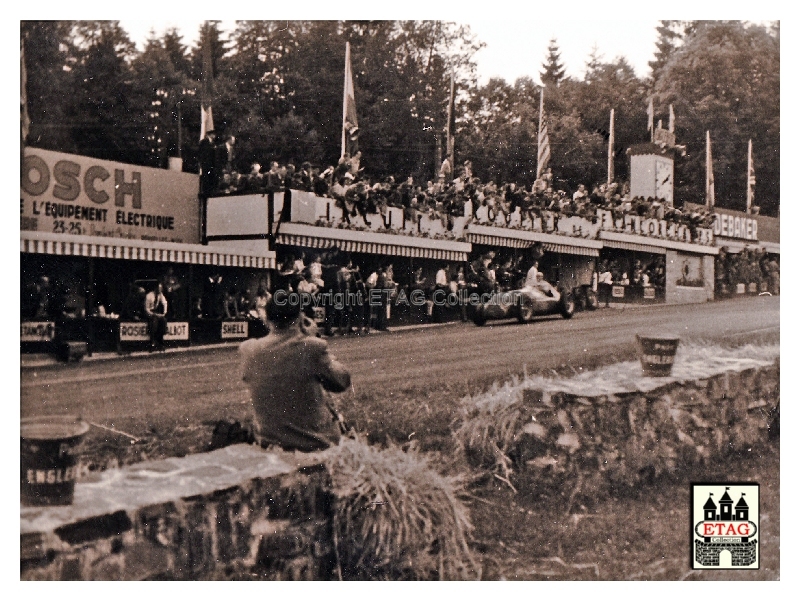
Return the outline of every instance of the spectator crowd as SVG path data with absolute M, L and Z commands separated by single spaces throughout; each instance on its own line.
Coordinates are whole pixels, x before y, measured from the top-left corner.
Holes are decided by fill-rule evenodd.
M 757 292 L 768 292 L 775 295 L 780 293 L 779 281 L 780 277 L 780 268 L 779 263 L 775 255 L 766 253 L 763 249 L 756 247 L 746 247 L 739 253 L 728 252 L 726 248 L 722 247 L 715 261 L 715 292 L 720 295 L 735 293 L 738 285 L 742 284 L 749 287 L 754 284 Z
M 352 157 L 346 154 L 337 163 L 323 170 L 304 161 L 298 168 L 293 164 L 281 165 L 273 161 L 267 170 L 263 170 L 260 163 L 254 163 L 248 173 L 239 173 L 227 161 L 212 195 L 262 194 L 287 188 L 311 192 L 318 196 L 332 198 L 342 211 L 342 221 L 349 225 L 351 217 L 359 214 L 368 226 L 373 218 L 383 218 L 386 224 L 386 208 L 391 207 L 402 209 L 406 221 L 417 222 L 423 215 L 440 220 L 446 232 L 452 230 L 454 218 L 466 217 L 473 222 L 522 229 L 536 218 L 545 220 L 550 216 L 580 216 L 596 223 L 598 209 L 610 210 L 616 220 L 630 214 L 688 226 L 693 233 L 696 228 L 710 228 L 713 223 L 713 215 L 704 209 L 683 211 L 656 198 L 632 197 L 627 183 L 599 183 L 590 189 L 581 183 L 573 193 L 553 188 L 550 168 L 528 189 L 515 183 L 484 182 L 473 174 L 470 161 L 466 161 L 455 173 L 446 160 L 436 181 L 416 182 L 412 176 L 398 181 L 392 175 L 379 180 L 364 174 L 359 153 Z

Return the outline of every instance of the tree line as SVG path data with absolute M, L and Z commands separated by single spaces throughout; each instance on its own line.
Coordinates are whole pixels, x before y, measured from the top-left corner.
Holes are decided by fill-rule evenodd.
M 745 208 L 748 139 L 752 139 L 756 182 L 755 202 L 764 214 L 779 214 L 780 32 L 778 23 L 755 24 L 738 21 L 661 21 L 649 75 L 640 78 L 625 58 L 607 59 L 595 51 L 588 56 L 583 78 L 567 77 L 556 40 L 552 40 L 545 56 L 537 60 L 541 85 L 529 77 L 478 84 L 475 55 L 484 44 L 463 24 L 433 21 L 240 21 L 227 37 L 214 20 L 202 25 L 197 43 L 189 47 L 175 28 L 149 38 L 140 52 L 117 21 L 22 21 L 30 127 L 27 143 L 32 146 L 148 166 L 166 167 L 169 156 L 182 156 L 186 171 L 197 172 L 204 47 L 210 46 L 212 83 L 208 101 L 213 107 L 215 129 L 237 136 L 235 167 L 246 173 L 253 162 L 336 164 L 340 154 L 345 41 L 350 41 L 363 167 L 373 177 L 434 179 L 444 154 L 451 71 L 455 74 L 456 165 L 469 159 L 480 180 L 529 185 L 535 180 L 540 93 L 543 85 L 555 188 L 571 192 L 581 183 L 589 185 L 606 180 L 610 109 L 615 109 L 615 174 L 620 181 L 628 178 L 628 146 L 649 141 L 647 107 L 652 98 L 656 117 L 667 123 L 669 105 L 674 106 L 676 142 L 686 146 L 686 155 L 675 161 L 675 201 L 703 202 L 705 198 L 705 131 L 711 134 L 717 205 L 740 210 Z

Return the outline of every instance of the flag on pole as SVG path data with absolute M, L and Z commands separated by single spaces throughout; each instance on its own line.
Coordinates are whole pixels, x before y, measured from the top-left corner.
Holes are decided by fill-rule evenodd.
M 748 159 L 747 190 L 747 206 L 746 211 L 749 215 L 752 211 L 756 180 L 752 157 L 752 140 L 749 140 L 748 145 Z
M 20 100 L 21 122 L 21 141 L 24 146 L 28 136 L 30 127 L 30 120 L 28 111 L 27 92 L 27 74 L 25 56 L 24 41 L 21 37 L 20 43 L 21 41 L 21 91 Z
M 647 129 L 651 136 L 651 142 L 654 138 L 654 129 L 653 125 L 654 119 L 654 109 L 652 97 L 649 101 L 647 111 L 648 121 L 648 125 Z
M 200 140 L 205 139 L 207 131 L 214 131 L 213 116 L 211 102 L 213 94 L 213 65 L 210 35 L 211 28 L 206 24 L 203 39 L 202 72 L 201 103 L 201 117 Z
M 711 209 L 715 203 L 714 192 L 714 186 L 713 165 L 711 151 L 711 146 L 710 133 L 708 130 L 706 133 L 706 208 Z
M 451 71 L 451 79 L 450 94 L 448 106 L 446 137 L 447 149 L 447 157 L 452 167 L 455 165 L 454 158 L 454 146 L 455 124 L 454 90 L 454 72 Z
M 615 142 L 614 129 L 614 110 L 612 107 L 610 114 L 610 131 L 608 147 L 608 169 L 607 182 L 610 186 L 614 179 L 614 146 Z
M 342 141 L 341 150 L 343 157 L 346 152 L 353 157 L 358 151 L 358 126 L 354 93 L 354 88 L 349 41 L 346 46 L 344 89 L 343 116 Z
M 200 139 L 205 138 L 207 131 L 214 131 L 214 127 L 212 109 L 210 105 L 206 108 L 202 103 L 201 106 L 201 124 Z
M 675 120 L 674 109 L 673 111 L 673 106 L 671 103 L 669 106 L 669 119 L 668 130 L 670 133 L 674 133 Z
M 541 89 L 540 96 L 539 120 L 538 143 L 537 168 L 536 176 L 538 180 L 541 178 L 547 167 L 551 155 L 548 131 L 543 106 L 543 96 L 544 88 Z

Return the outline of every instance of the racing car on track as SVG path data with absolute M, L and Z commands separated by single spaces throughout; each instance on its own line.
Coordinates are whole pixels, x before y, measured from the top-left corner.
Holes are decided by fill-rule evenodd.
M 477 326 L 483 326 L 487 320 L 516 318 L 520 323 L 528 323 L 536 316 L 559 314 L 566 319 L 572 318 L 575 310 L 575 303 L 572 293 L 564 290 L 559 290 L 548 284 L 541 286 L 532 287 L 526 286 L 516 290 L 494 292 L 473 308 L 472 319 Z

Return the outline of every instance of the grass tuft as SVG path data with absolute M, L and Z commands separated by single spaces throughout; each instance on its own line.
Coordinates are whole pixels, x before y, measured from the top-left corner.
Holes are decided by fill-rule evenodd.
M 428 458 L 412 447 L 405 451 L 397 446 L 378 448 L 358 439 L 343 439 L 340 444 L 326 452 L 326 464 L 331 475 L 335 500 L 334 535 L 340 578 L 350 580 L 480 580 L 480 568 L 469 546 L 469 539 L 473 529 L 467 508 L 459 498 L 464 483 L 459 476 L 443 476 L 432 468 Z

